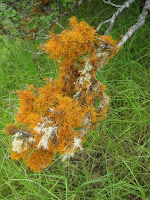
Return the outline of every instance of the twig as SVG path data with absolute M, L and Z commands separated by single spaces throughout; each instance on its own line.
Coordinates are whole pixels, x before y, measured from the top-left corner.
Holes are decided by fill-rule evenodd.
M 60 25 L 60 29 L 61 28 L 64 30 L 65 29 L 61 24 L 56 21 L 56 23 L 59 27 Z
M 100 31 L 99 30 L 103 24 L 105 24 L 109 22 L 110 22 L 110 24 L 108 28 L 105 33 L 105 35 L 108 35 L 113 27 L 115 21 L 118 16 L 124 9 L 129 7 L 131 3 L 132 3 L 136 0 L 130 0 L 126 1 L 123 5 L 119 7 L 117 11 L 115 12 L 111 18 L 105 21 L 100 23 L 96 29 L 96 31 Z
M 40 33 L 46 37 L 37 38 L 39 37 L 35 38 L 35 40 L 47 40 L 51 37 L 49 35 L 42 33 Z
M 44 52 L 34 52 L 29 50 L 25 50 L 23 51 L 31 53 L 35 55 L 40 55 L 46 53 Z
M 96 50 L 101 51 L 102 49 L 106 49 L 112 47 L 112 48 L 115 47 L 111 45 L 104 40 L 97 37 L 97 39 L 103 42 L 105 44 L 101 44 L 99 48 Z
M 10 156 L 6 157 L 1 158 L 4 160 L 9 159 L 12 157 Z
M 120 48 L 122 46 L 123 46 L 126 41 L 133 35 L 135 31 L 145 23 L 145 19 L 147 15 L 150 10 L 150 0 L 146 0 L 146 1 L 141 14 L 140 15 L 138 20 L 137 23 L 136 23 L 131 27 L 130 28 L 122 38 L 120 42 L 119 42 L 117 46 Z
M 109 20 L 106 20 L 100 23 L 98 27 L 97 26 L 96 31 L 100 31 L 98 30 L 102 27 L 101 26 L 109 22 L 111 22 L 111 19 L 107 19 Z
M 120 5 L 112 3 L 110 0 L 105 1 L 107 0 L 102 0 L 104 3 L 109 4 L 115 7 L 119 7 L 118 8 L 122 6 Z
M 62 17 L 71 13 L 74 12 L 74 11 L 83 1 L 84 0 L 80 0 L 78 3 L 74 4 L 73 8 L 63 13 L 58 16 L 47 26 L 43 28 L 43 29 L 36 33 L 36 35 L 38 35 L 47 30 L 48 29 L 50 29 L 58 20 L 59 19 Z
M 104 40 L 97 37 L 97 39 L 103 42 L 104 43 L 106 44 L 104 45 L 109 45 L 109 43 L 108 43 Z
M 49 37 L 49 35 L 43 33 L 41 34 L 47 37 Z
M 34 40 L 47 40 L 51 37 L 48 36 L 46 37 L 37 38 Z

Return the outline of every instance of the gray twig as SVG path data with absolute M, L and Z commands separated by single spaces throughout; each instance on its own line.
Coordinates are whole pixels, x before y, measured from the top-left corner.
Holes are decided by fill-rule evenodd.
M 10 156 L 6 157 L 1 158 L 4 160 L 9 159 L 12 157 Z
M 23 50 L 30 53 L 31 53 L 35 55 L 40 55 L 46 53 L 44 51 L 42 52 L 35 52 L 28 50 Z
M 123 46 L 126 41 L 133 35 L 135 31 L 145 23 L 145 19 L 147 15 L 150 10 L 150 0 L 146 0 L 145 4 L 143 8 L 142 12 L 139 17 L 137 23 L 136 23 L 132 26 L 130 28 L 125 34 L 122 38 L 120 42 L 119 42 L 117 46 L 119 47 Z
M 37 38 L 34 40 L 47 40 L 51 37 L 48 36 L 46 37 Z
M 136 0 L 130 0 L 126 1 L 122 6 L 119 6 L 119 7 L 116 12 L 115 12 L 111 18 L 105 21 L 100 23 L 96 29 L 96 31 L 100 31 L 99 30 L 103 24 L 105 24 L 109 22 L 110 22 L 110 24 L 108 28 L 105 33 L 105 35 L 108 35 L 113 27 L 115 21 L 118 16 L 124 9 L 129 7 L 131 3 L 132 3 Z
M 113 6 L 118 8 L 122 6 L 120 5 L 112 3 L 110 0 L 105 1 L 107 0 L 102 0 L 104 3 L 109 4 Z
M 64 30 L 65 29 L 61 24 L 56 21 L 56 24 L 61 28 Z

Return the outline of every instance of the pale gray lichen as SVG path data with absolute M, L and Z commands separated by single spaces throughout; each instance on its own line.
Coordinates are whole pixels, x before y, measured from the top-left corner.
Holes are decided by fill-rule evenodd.
M 52 137 L 53 136 L 56 134 L 57 134 L 58 127 L 48 127 L 46 128 L 45 128 L 42 130 L 43 134 L 43 136 L 42 136 L 40 141 L 37 146 L 37 150 L 38 149 L 42 148 L 46 150 L 47 148 L 48 150 L 48 145 L 49 141 Z
M 20 154 L 24 151 L 26 151 L 29 147 L 29 145 L 35 142 L 35 139 L 34 138 L 30 136 L 31 137 L 25 137 L 24 139 L 23 134 L 24 133 L 18 132 L 12 136 L 12 144 L 11 148 L 12 146 L 12 151 L 16 152 Z

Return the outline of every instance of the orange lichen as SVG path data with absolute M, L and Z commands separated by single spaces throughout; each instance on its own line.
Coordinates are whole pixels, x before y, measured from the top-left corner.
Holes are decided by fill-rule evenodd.
M 70 28 L 66 29 L 60 34 L 53 34 L 44 46 L 46 52 L 50 58 L 55 59 L 58 65 L 60 71 L 58 80 L 47 80 L 46 84 L 40 88 L 35 88 L 31 86 L 27 89 L 21 92 L 17 91 L 20 101 L 18 113 L 16 115 L 15 125 L 7 125 L 5 132 L 7 134 L 13 134 L 11 150 L 11 157 L 14 159 L 18 159 L 22 158 L 28 167 L 32 170 L 38 172 L 50 165 L 56 153 L 59 152 L 63 159 L 64 160 L 73 156 L 78 149 L 82 149 L 82 144 L 86 136 L 90 129 L 94 128 L 99 120 L 104 118 L 106 114 L 109 99 L 105 94 L 105 87 L 101 82 L 96 79 L 96 73 L 98 69 L 108 62 L 109 59 L 117 52 L 116 43 L 110 36 L 101 36 L 97 39 L 98 37 L 95 29 L 91 27 L 84 21 L 78 23 L 75 17 L 70 18 Z M 95 108 L 95 100 L 102 98 L 98 108 Z M 107 48 L 102 48 L 100 47 L 107 43 Z
M 94 49 L 94 45 L 96 38 L 96 31 L 85 22 L 83 21 L 79 23 L 78 24 L 75 17 L 72 17 L 70 21 L 70 28 L 65 30 L 60 34 L 57 35 L 55 34 L 50 35 L 51 39 L 45 44 L 47 54 L 50 54 L 50 58 L 59 59 L 69 60 L 71 63 L 74 59 L 75 60 L 79 57 L 77 56 L 83 55 L 89 53 Z
M 19 129 L 16 125 L 12 124 L 7 124 L 5 128 L 4 132 L 6 135 L 10 135 L 11 134 L 12 135 L 19 131 Z
M 33 151 L 33 152 L 30 156 L 26 156 L 26 158 L 24 160 L 27 166 L 32 170 L 36 172 L 39 172 L 45 168 L 51 165 L 53 156 L 54 156 L 52 152 L 50 151 L 48 151 L 40 149 L 40 150 Z
M 11 159 L 15 160 L 22 159 L 26 158 L 26 156 L 29 152 L 29 149 L 25 151 L 20 154 L 16 152 L 13 151 L 11 147 Z

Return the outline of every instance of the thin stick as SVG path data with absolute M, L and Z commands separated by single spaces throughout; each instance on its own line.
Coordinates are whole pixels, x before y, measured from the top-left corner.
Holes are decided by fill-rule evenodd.
M 25 50 L 23 51 L 31 53 L 35 55 L 40 55 L 46 53 L 44 51 L 42 52 L 34 52 L 29 50 Z
M 113 6 L 118 8 L 122 6 L 120 5 L 112 3 L 110 0 L 105 1 L 107 0 L 102 0 L 104 3 L 109 4 Z
M 56 21 L 56 24 L 61 28 L 64 30 L 65 29 L 61 24 Z
M 6 157 L 1 158 L 4 160 L 9 159 L 12 157 L 10 156 Z

